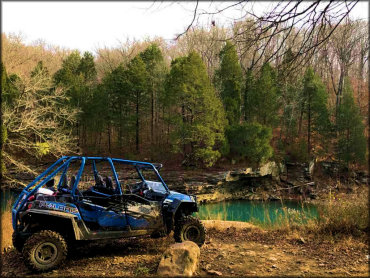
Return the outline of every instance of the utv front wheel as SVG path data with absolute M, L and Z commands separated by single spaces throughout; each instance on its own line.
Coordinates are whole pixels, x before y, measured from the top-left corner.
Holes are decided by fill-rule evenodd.
M 62 236 L 58 233 L 53 231 L 47 230 L 42 230 L 28 238 L 24 245 L 23 252 L 22 252 L 25 264 L 29 269 L 38 272 L 43 272 L 51 270 L 59 266 L 65 259 L 67 255 L 67 246 L 66 242 Z
M 190 216 L 186 216 L 179 220 L 179 221 L 175 227 L 174 232 L 174 237 L 176 242 L 191 241 L 195 242 L 198 246 L 202 246 L 205 240 L 205 235 L 206 233 L 205 228 L 198 218 L 197 220 L 197 218 Z

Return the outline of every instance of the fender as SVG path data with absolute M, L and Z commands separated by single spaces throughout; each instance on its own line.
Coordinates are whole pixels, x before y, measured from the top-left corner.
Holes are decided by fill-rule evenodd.
M 57 220 L 61 218 L 66 219 L 69 223 L 69 220 L 73 229 L 73 233 L 75 237 L 76 240 L 81 239 L 81 232 L 79 227 L 78 222 L 82 222 L 78 216 L 73 214 L 60 211 L 57 211 L 45 210 L 34 208 L 32 208 L 20 214 L 21 219 L 28 216 L 32 217 L 43 216 L 49 216 L 54 218 Z M 65 226 L 66 230 L 67 232 L 67 226 L 66 228 Z
M 193 201 L 191 197 L 186 195 L 185 196 L 189 198 L 185 198 L 182 199 L 178 198 L 173 198 L 173 196 L 168 196 L 171 198 L 166 198 L 163 202 L 162 207 L 163 205 L 163 213 L 165 224 L 166 222 L 168 232 L 172 229 L 175 224 L 176 226 L 176 220 L 179 216 L 179 213 L 184 213 L 185 215 L 189 215 L 193 212 L 197 212 L 198 210 L 197 203 Z

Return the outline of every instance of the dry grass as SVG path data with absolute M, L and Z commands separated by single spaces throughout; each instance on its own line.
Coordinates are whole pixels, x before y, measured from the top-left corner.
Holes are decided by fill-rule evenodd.
M 12 224 L 12 220 L 11 209 L 14 202 L 12 198 L 8 200 L 4 211 L 1 212 L 1 251 L 3 251 L 7 248 L 12 246 L 12 235 L 13 231 Z
M 335 235 L 339 234 L 356 236 L 369 230 L 369 221 L 368 198 L 368 188 L 363 189 L 355 194 L 347 195 L 342 196 L 338 194 L 329 194 L 328 199 L 320 204 L 318 206 L 319 217 L 317 223 L 317 232 L 322 234 Z

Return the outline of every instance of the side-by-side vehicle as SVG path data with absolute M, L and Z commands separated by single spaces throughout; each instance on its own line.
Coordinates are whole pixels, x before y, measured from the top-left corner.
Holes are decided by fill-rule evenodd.
M 176 243 L 188 240 L 193 241 L 199 245 L 203 245 L 205 238 L 205 229 L 201 222 L 191 215 L 198 210 L 196 196 L 188 195 L 170 191 L 159 173 L 160 164 L 105 157 L 64 156 L 59 159 L 27 186 L 18 197 L 12 209 L 13 243 L 16 249 L 22 253 L 26 266 L 35 271 L 48 271 L 57 267 L 66 257 L 69 248 L 79 241 L 84 241 L 133 237 L 148 235 L 155 237 L 166 236 L 173 230 Z

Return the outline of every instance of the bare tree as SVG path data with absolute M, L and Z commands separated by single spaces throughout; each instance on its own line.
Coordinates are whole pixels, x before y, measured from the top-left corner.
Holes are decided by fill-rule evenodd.
M 58 156 L 72 152 L 75 145 L 74 138 L 71 131 L 71 127 L 75 120 L 78 111 L 65 105 L 67 98 L 64 91 L 60 88 L 53 88 L 52 79 L 45 69 L 33 73 L 29 81 L 24 83 L 19 79 L 15 85 L 20 93 L 19 97 L 10 105 L 2 104 L 2 123 L 6 128 L 8 136 L 7 140 L 2 151 L 3 158 L 7 167 L 12 168 L 17 172 L 25 172 L 36 174 L 34 166 L 30 164 L 29 157 L 40 157 L 47 154 Z M 2 176 L 9 182 L 17 182 L 9 175 L 5 172 Z
M 298 46 L 293 60 L 302 59 L 302 61 L 313 54 L 333 33 L 343 20 L 346 18 L 358 1 L 325 1 L 318 0 L 310 2 L 302 1 L 283 1 L 277 2 L 273 8 L 262 15 L 258 15 L 252 11 L 249 0 L 228 3 L 222 8 L 215 7 L 216 3 L 212 3 L 207 10 L 200 10 L 197 0 L 193 13 L 193 18 L 183 33 L 180 34 L 175 38 L 178 39 L 189 31 L 192 26 L 204 16 L 211 16 L 220 15 L 232 9 L 239 9 L 241 16 L 233 19 L 237 21 L 249 18 L 255 22 L 247 28 L 241 28 L 224 40 L 233 40 L 244 43 L 244 51 L 247 52 L 253 49 L 253 53 L 249 68 L 254 68 L 262 58 L 266 62 L 277 59 L 286 54 L 286 50 L 283 51 L 283 46 L 290 37 L 291 43 Z M 246 32 L 250 35 L 245 36 Z

